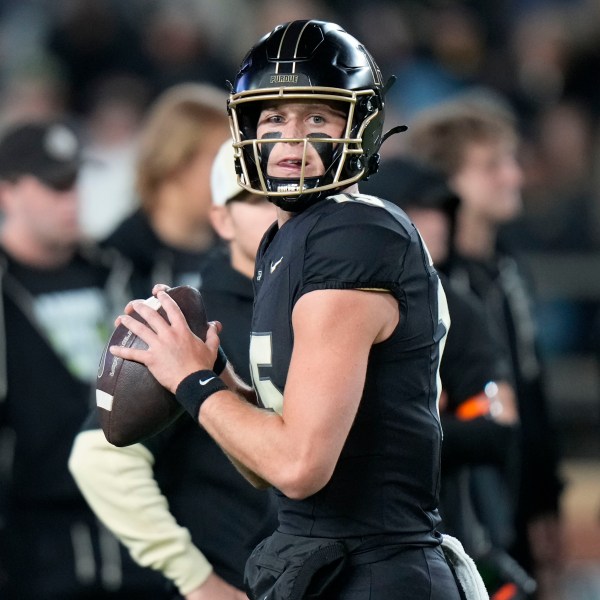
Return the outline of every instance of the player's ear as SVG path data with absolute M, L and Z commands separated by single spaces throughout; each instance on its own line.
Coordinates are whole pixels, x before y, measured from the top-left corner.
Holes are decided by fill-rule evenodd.
M 234 238 L 234 230 L 230 212 L 227 206 L 212 206 L 209 215 L 210 221 L 214 230 L 224 240 L 228 242 Z

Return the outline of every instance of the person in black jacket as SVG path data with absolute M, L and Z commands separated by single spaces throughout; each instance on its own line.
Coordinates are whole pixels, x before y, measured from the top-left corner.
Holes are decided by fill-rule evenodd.
M 167 89 L 152 105 L 144 122 L 138 144 L 136 166 L 136 188 L 140 207 L 126 218 L 100 243 L 105 247 L 115 248 L 134 264 L 133 297 L 148 297 L 153 282 L 159 280 L 171 286 L 182 285 L 200 286 L 200 273 L 203 262 L 218 240 L 208 218 L 211 208 L 210 171 L 213 160 L 222 142 L 228 138 L 228 126 L 225 108 L 225 94 L 215 87 L 197 83 L 182 83 Z
M 0 140 L 0 197 L 2 216 L 0 239 L 0 449 L 2 465 L 0 472 L 0 597 L 6 600 L 144 599 L 153 590 L 157 599 L 168 597 L 157 575 L 146 573 L 133 562 L 115 538 L 98 521 L 81 496 L 66 467 L 72 442 L 90 408 L 99 357 L 118 308 L 131 292 L 127 292 L 131 267 L 124 258 L 84 242 L 78 224 L 78 200 L 76 184 L 82 158 L 80 144 L 73 129 L 62 121 L 51 121 L 13 123 Z
M 513 556 L 536 577 L 539 584 L 538 598 L 553 593 L 562 562 L 562 537 L 560 501 L 563 486 L 559 473 L 560 451 L 545 389 L 543 367 L 538 347 L 534 315 L 534 296 L 521 263 L 498 241 L 501 226 L 516 217 L 521 209 L 522 172 L 517 159 L 519 136 L 511 114 L 502 104 L 488 98 L 465 97 L 456 99 L 423 112 L 411 125 L 408 142 L 409 154 L 442 171 L 460 199 L 452 259 L 447 264 L 447 274 L 456 284 L 472 290 L 484 305 L 488 321 L 510 357 L 520 419 L 521 475 L 518 496 L 516 538 L 512 550 Z
M 490 594 L 508 593 L 501 591 L 517 584 L 521 595 L 535 589 L 535 581 L 506 553 L 514 542 L 515 528 L 515 501 L 519 476 L 518 435 L 518 418 L 514 386 L 508 356 L 489 325 L 484 309 L 478 297 L 472 291 L 457 286 L 442 273 L 451 255 L 456 214 L 460 201 L 442 173 L 416 160 L 406 157 L 392 157 L 383 160 L 377 174 L 363 186 L 364 191 L 382 197 L 388 197 L 406 212 L 421 235 L 443 282 L 452 322 L 440 368 L 440 375 L 443 387 L 440 411 L 444 434 L 440 510 L 443 520 L 442 528 L 460 539 L 468 552 L 483 569 L 485 582 Z
M 241 591 L 244 561 L 260 537 L 270 533 L 276 526 L 274 510 L 268 493 L 256 490 L 246 483 L 212 439 L 185 414 L 162 433 L 142 443 L 123 448 L 112 446 L 104 439 L 95 408 L 72 448 L 69 466 L 82 492 L 99 517 L 129 549 L 135 560 L 162 573 L 187 600 L 229 600 L 245 598 Z M 227 249 L 216 248 L 207 260 L 202 275 L 202 296 L 209 318 L 217 318 L 228 325 L 221 344 L 240 377 L 249 383 L 249 345 L 253 298 L 251 277 L 256 253 L 261 236 L 275 218 L 275 208 L 265 200 L 239 188 L 234 170 L 231 142 L 227 142 L 218 153 L 211 172 L 212 205 L 210 217 L 216 231 L 226 243 Z

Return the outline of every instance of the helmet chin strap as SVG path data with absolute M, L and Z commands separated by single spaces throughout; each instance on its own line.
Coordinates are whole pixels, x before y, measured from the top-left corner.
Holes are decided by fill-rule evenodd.
M 288 212 L 298 213 L 303 211 L 327 195 L 325 192 L 306 193 L 296 196 L 272 196 L 266 195 L 269 201 L 279 207 Z M 273 191 L 280 191 L 287 186 L 293 186 L 298 187 L 298 180 L 279 178 L 268 178 L 269 187 L 273 186 Z M 305 181 L 305 186 L 310 187 L 314 187 L 318 184 L 319 178 L 307 178 Z M 313 186 L 310 180 L 316 180 Z

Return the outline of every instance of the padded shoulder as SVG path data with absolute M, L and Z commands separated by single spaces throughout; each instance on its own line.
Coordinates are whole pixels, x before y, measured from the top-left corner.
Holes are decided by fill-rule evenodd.
M 365 288 L 385 289 L 396 293 L 405 256 L 410 245 L 416 243 L 418 235 L 402 211 L 394 212 L 391 204 L 371 196 L 337 195 L 327 200 L 328 205 L 311 229 L 306 241 L 304 268 L 304 292 L 322 288 L 346 289 Z

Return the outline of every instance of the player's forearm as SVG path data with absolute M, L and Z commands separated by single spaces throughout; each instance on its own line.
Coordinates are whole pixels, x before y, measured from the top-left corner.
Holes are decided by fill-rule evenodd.
M 202 404 L 199 414 L 199 422 L 233 461 L 271 485 L 276 487 L 290 497 L 305 497 L 317 491 L 328 481 L 330 473 L 321 473 L 320 462 L 312 456 L 315 444 L 311 444 L 307 436 L 302 435 L 286 424 L 281 416 L 274 412 L 252 406 L 229 391 L 221 391 L 212 395 Z
M 129 550 L 132 556 L 140 565 L 158 570 L 174 583 L 182 594 L 201 586 L 213 569 L 202 553 L 193 545 L 189 532 L 178 524 L 170 513 L 167 502 L 154 480 L 152 468 L 153 460 L 152 454 L 143 446 L 138 444 L 124 448 L 117 448 L 107 442 L 101 430 L 93 430 L 80 433 L 75 440 L 69 463 L 70 470 L 85 498 L 100 520 L 114 533 Z
M 272 485 L 266 480 L 261 477 L 247 467 L 241 462 L 226 452 L 224 451 L 225 454 L 230 461 L 239 473 L 254 487 L 258 489 L 268 489 Z
M 269 450 L 264 446 L 273 444 L 263 440 L 256 439 L 255 431 L 260 430 L 265 431 L 275 429 L 281 418 L 274 413 L 260 409 L 248 403 L 235 394 L 225 391 L 215 394 L 207 399 L 203 404 L 199 413 L 199 422 L 219 445 L 241 474 L 254 485 L 258 482 L 264 482 L 268 485 L 277 485 L 274 475 L 276 469 L 263 463 L 258 456 Z M 244 423 L 243 429 L 235 423 Z

